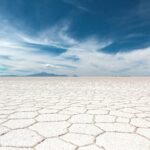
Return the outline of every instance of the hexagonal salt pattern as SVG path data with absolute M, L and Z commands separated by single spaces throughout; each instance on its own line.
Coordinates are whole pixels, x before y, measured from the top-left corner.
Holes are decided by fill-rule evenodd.
M 13 130 L 5 134 L 1 137 L 0 138 L 0 145 L 5 146 L 20 147 L 31 147 L 35 145 L 37 144 L 35 143 L 41 142 L 43 138 L 39 135 L 38 135 L 34 132 L 27 129 L 20 129 L 16 130 Z
M 96 140 L 97 145 L 102 146 L 106 147 L 105 148 L 105 149 L 112 150 L 119 150 L 117 149 L 122 150 L 149 150 L 150 146 L 150 141 L 146 139 L 135 134 L 121 133 L 106 133 L 101 136 L 97 137 L 97 142 Z
M 76 148 L 76 146 L 69 143 L 63 141 L 57 138 L 50 138 L 52 139 L 47 139 L 43 142 L 40 144 L 36 146 L 35 150 L 75 150 Z
M 150 150 L 150 78 L 106 78 L 101 78 L 0 78 L 0 150 Z

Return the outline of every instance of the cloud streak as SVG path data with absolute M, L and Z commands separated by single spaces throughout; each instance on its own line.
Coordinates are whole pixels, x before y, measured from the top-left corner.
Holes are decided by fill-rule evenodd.
M 81 5 L 80 1 L 76 0 L 63 0 L 64 2 L 71 5 L 84 12 L 92 14 L 95 13 L 86 7 L 82 5 Z
M 76 39 L 69 34 L 69 23 L 65 23 L 58 25 L 49 28 L 38 33 L 38 36 L 34 37 L 16 29 L 16 28 L 5 23 L 5 24 L 1 22 L 0 25 L 3 28 L 0 32 L 2 36 L 0 36 L 0 57 L 1 75 L 6 74 L 14 74 L 21 75 L 28 74 L 45 71 L 50 73 L 63 74 L 85 76 L 122 76 L 126 75 L 133 76 L 146 75 L 150 75 L 150 47 L 131 51 L 126 53 L 122 52 L 118 52 L 115 54 L 103 53 L 102 49 L 107 47 L 113 43 L 113 39 L 101 40 L 97 36 L 93 35 L 88 37 L 81 40 Z M 57 48 L 64 51 L 57 52 Z M 8 66 L 6 71 L 3 66 Z M 10 33 L 14 33 L 11 38 Z M 48 50 L 44 49 L 48 47 Z M 46 53 L 43 51 L 47 51 Z

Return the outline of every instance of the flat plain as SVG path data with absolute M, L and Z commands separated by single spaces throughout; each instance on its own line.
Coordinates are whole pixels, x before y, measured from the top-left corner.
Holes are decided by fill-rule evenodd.
M 81 77 L 71 78 L 67 77 L 57 78 L 47 77 L 43 78 L 39 77 L 34 78 L 28 77 L 15 77 L 13 78 L 0 78 L 0 150 L 150 150 L 150 78 L 146 77 Z

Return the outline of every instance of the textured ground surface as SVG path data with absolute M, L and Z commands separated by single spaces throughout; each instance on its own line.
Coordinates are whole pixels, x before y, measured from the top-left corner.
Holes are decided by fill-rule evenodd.
M 129 78 L 1 78 L 0 81 L 0 150 L 150 150 L 150 78 L 134 78 Z

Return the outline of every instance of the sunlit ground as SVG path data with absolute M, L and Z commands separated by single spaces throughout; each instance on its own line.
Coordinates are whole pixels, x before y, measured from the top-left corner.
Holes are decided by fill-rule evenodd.
M 21 78 L 17 78 L 0 78 L 0 150 L 150 150 L 150 78 L 136 78 L 132 77 L 112 78 L 64 78 Z

